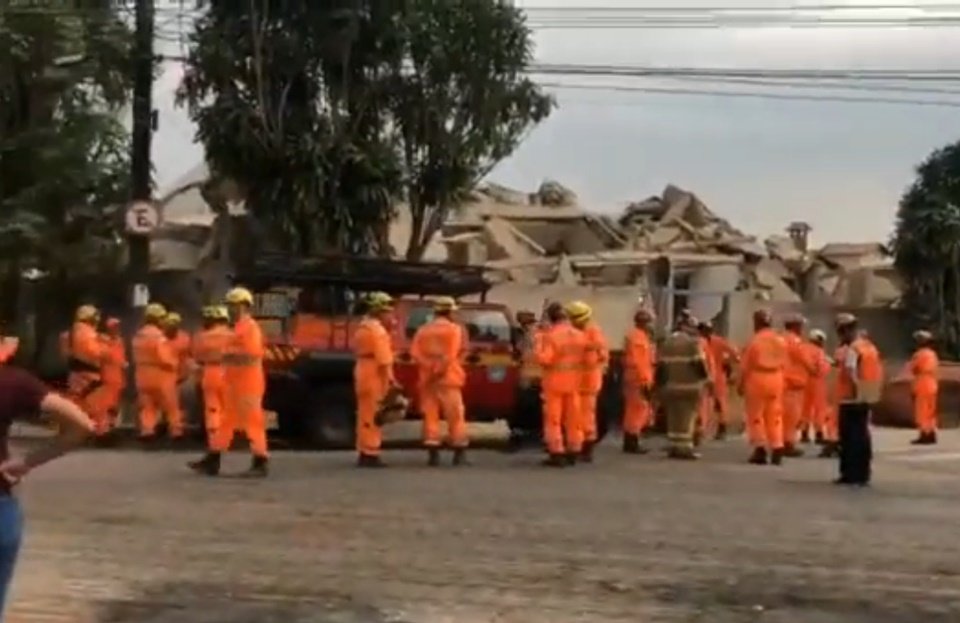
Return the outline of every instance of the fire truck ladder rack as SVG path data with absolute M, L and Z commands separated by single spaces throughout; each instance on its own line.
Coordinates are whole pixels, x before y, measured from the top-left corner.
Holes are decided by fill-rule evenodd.
M 257 289 L 263 289 L 283 285 L 296 287 L 336 286 L 364 292 L 381 291 L 394 295 L 444 295 L 457 297 L 475 294 L 485 295 L 492 285 L 485 277 L 486 269 L 475 266 L 460 266 L 437 262 L 419 262 L 399 261 L 381 258 L 334 256 L 299 257 L 280 253 L 258 254 L 249 266 L 243 267 L 233 278 L 236 283 Z

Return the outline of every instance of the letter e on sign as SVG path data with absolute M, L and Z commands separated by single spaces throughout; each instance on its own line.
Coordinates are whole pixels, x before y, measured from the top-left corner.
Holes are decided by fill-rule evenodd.
M 159 225 L 159 214 L 157 208 L 153 203 L 145 201 L 138 201 L 130 204 L 126 211 L 125 218 L 125 222 L 127 233 L 137 235 L 148 235 Z

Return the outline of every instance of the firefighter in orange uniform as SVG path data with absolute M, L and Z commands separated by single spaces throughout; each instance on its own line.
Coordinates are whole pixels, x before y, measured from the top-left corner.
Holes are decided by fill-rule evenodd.
M 788 317 L 784 323 L 785 330 L 783 336 L 787 349 L 787 360 L 784 372 L 783 413 L 784 441 L 784 455 L 790 457 L 798 457 L 803 455 L 803 450 L 798 447 L 800 427 L 802 422 L 805 393 L 809 382 L 810 372 L 807 352 L 804 346 L 803 331 L 805 320 L 802 316 L 796 314 Z
M 102 409 L 106 416 L 107 433 L 115 427 L 119 414 L 120 403 L 126 382 L 126 371 L 128 367 L 126 352 L 119 319 L 112 317 L 106 320 L 105 325 L 106 332 L 100 336 L 103 342 L 105 358 L 102 366 L 103 388 L 103 402 Z
M 204 414 L 208 451 L 201 459 L 187 464 L 191 469 L 198 473 L 213 476 L 219 475 L 221 465 L 222 445 L 217 443 L 227 436 L 219 431 L 223 425 L 227 390 L 224 363 L 225 353 L 233 337 L 229 324 L 230 318 L 228 309 L 223 306 L 208 306 L 203 311 L 204 326 L 193 342 L 193 356 L 200 368 L 200 376 L 199 383 L 203 398 Z M 230 418 L 228 422 L 235 427 L 235 418 Z
M 453 322 L 453 314 L 457 309 L 456 301 L 450 297 L 441 297 L 434 302 L 434 319 L 419 328 L 413 338 L 410 351 L 413 359 L 418 366 L 418 378 L 421 389 L 420 404 L 423 415 L 423 441 L 428 451 L 428 465 L 439 466 L 441 439 L 440 423 L 441 415 L 447 424 L 450 444 L 454 450 L 453 465 L 466 465 L 466 449 L 469 443 L 462 391 L 467 376 L 461 362 L 466 345 L 463 327 Z
M 585 362 L 587 341 L 583 333 L 572 326 L 562 305 L 555 302 L 548 305 L 545 314 L 549 325 L 538 342 L 536 357 L 542 370 L 543 434 L 548 456 L 543 465 L 557 467 L 575 464 L 583 448 L 583 427 L 580 419 L 579 392 L 583 366 Z
M 640 441 L 643 430 L 652 424 L 653 407 L 652 403 L 654 376 L 654 365 L 656 358 L 656 348 L 650 336 L 650 324 L 653 318 L 651 313 L 645 309 L 640 309 L 634 313 L 634 327 L 624 339 L 624 365 L 623 380 L 624 402 L 623 433 L 623 452 L 630 454 L 645 454 L 648 450 L 642 446 Z
M 180 385 L 187 380 L 193 369 L 193 363 L 191 358 L 192 350 L 192 341 L 189 333 L 182 328 L 182 317 L 177 312 L 169 312 L 164 320 L 163 327 L 178 362 L 177 369 L 174 379 L 175 387 L 175 393 L 178 404 L 180 404 Z
M 578 398 L 581 426 L 583 430 L 583 444 L 579 460 L 589 463 L 593 461 L 593 449 L 598 439 L 597 422 L 597 405 L 605 374 L 609 365 L 610 357 L 608 342 L 601 329 L 592 319 L 592 308 L 584 301 L 575 301 L 568 304 L 566 308 L 567 314 L 573 326 L 582 332 L 585 339 L 585 355 L 580 384 L 580 394 Z
M 842 361 L 838 361 L 837 387 L 839 442 L 839 476 L 834 483 L 842 485 L 867 486 L 871 478 L 872 444 L 869 423 L 871 407 L 879 401 L 883 378 L 882 360 L 876 347 L 865 335 L 858 332 L 856 317 L 845 312 L 837 317 L 836 326 L 839 339 L 844 348 Z
M 937 443 L 938 415 L 937 399 L 938 395 L 938 385 L 939 359 L 933 347 L 933 335 L 927 331 L 921 330 L 914 333 L 917 348 L 909 363 L 910 372 L 912 376 L 912 390 L 914 414 L 919 436 L 911 442 L 915 445 L 932 445 Z
M 358 467 L 365 468 L 386 467 L 381 457 L 382 433 L 376 421 L 377 410 L 391 388 L 397 385 L 394 373 L 394 351 L 390 334 L 386 327 L 392 318 L 393 300 L 387 293 L 373 292 L 366 299 L 364 316 L 356 330 L 354 337 L 354 351 L 356 358 L 354 370 L 354 382 L 357 404 L 357 437 Z
M 715 396 L 715 389 L 714 382 L 718 374 L 719 366 L 707 334 L 707 327 L 712 328 L 712 324 L 706 321 L 702 322 L 698 321 L 693 328 L 697 338 L 700 349 L 704 356 L 704 360 L 708 374 L 707 383 L 703 384 L 697 408 L 696 429 L 694 436 L 694 445 L 698 447 L 707 434 L 711 421 L 711 415 L 714 410 Z M 685 314 L 681 314 L 681 320 L 685 321 L 692 317 L 687 309 Z
M 726 438 L 728 430 L 729 404 L 729 393 L 728 378 L 732 373 L 733 367 L 739 360 L 737 349 L 724 337 L 716 334 L 712 323 L 708 321 L 700 322 L 698 329 L 703 340 L 712 374 L 710 379 L 712 394 L 706 404 L 706 417 L 701 411 L 701 420 L 705 422 L 711 419 L 710 414 L 716 415 L 716 430 L 715 439 L 722 440 Z M 704 422 L 703 430 L 707 429 Z
M 95 434 L 101 438 L 109 429 L 107 415 L 103 408 L 105 391 L 102 373 L 106 353 L 97 330 L 100 320 L 100 312 L 93 305 L 82 305 L 77 309 L 74 322 L 68 336 L 68 370 L 67 387 L 68 395 L 75 403 L 89 413 L 94 423 Z
M 784 371 L 787 361 L 787 347 L 783 337 L 772 328 L 772 316 L 768 310 L 757 310 L 753 317 L 755 333 L 744 350 L 742 360 L 739 392 L 744 398 L 749 442 L 754 449 L 749 462 L 755 464 L 767 464 L 768 459 L 775 465 L 781 465 L 783 454 L 783 415 Z
M 133 348 L 132 357 L 135 370 L 135 381 L 139 405 L 140 440 L 148 445 L 157 440 L 156 431 L 161 411 L 166 418 L 169 436 L 174 440 L 182 437 L 184 430 L 183 416 L 171 391 L 170 379 L 176 377 L 178 360 L 161 326 L 167 313 L 164 307 L 157 303 L 151 303 L 144 309 L 144 323 L 133 339 Z
M 13 359 L 19 347 L 19 337 L 4 335 L 0 337 L 0 365 L 7 363 Z
M 829 458 L 835 456 L 837 449 L 837 436 L 835 412 L 830 403 L 830 374 L 832 362 L 825 352 L 826 334 L 818 329 L 810 331 L 807 352 L 811 371 L 805 395 L 805 420 L 816 432 L 816 438 L 822 445 L 819 458 Z
M 261 478 L 268 475 L 268 449 L 266 417 L 262 404 L 266 388 L 266 380 L 263 362 L 266 352 L 261 327 L 252 315 L 253 295 L 247 288 L 235 287 L 226 294 L 225 301 L 233 327 L 223 358 L 226 384 L 225 403 L 215 439 L 210 445 L 214 451 L 222 453 L 229 450 L 237 429 L 241 428 L 247 437 L 252 455 L 250 467 L 244 475 L 248 477 Z

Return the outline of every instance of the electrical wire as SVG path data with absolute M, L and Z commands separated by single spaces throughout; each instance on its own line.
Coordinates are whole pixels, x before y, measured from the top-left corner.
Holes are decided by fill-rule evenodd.
M 540 86 L 550 89 L 559 89 L 641 93 L 650 94 L 704 96 L 717 97 L 742 98 L 820 102 L 872 104 L 889 104 L 956 108 L 960 108 L 960 101 L 876 97 L 856 96 L 786 94 L 758 92 L 728 91 L 712 89 L 694 89 L 659 87 L 645 87 L 617 85 L 583 84 L 539 82 Z
M 741 78 L 831 80 L 884 81 L 922 81 L 951 82 L 960 80 L 960 68 L 918 69 L 839 69 L 833 70 L 797 68 L 744 68 L 670 67 L 614 65 L 560 64 L 534 63 L 526 68 L 529 73 L 547 75 L 609 76 L 626 77 L 673 77 L 680 76 L 702 78 Z

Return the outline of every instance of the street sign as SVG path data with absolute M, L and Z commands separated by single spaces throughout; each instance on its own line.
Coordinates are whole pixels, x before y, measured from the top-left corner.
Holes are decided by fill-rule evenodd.
M 149 288 L 146 284 L 138 283 L 133 285 L 132 294 L 132 307 L 139 308 L 145 307 L 149 304 L 150 298 Z
M 159 225 L 159 213 L 156 206 L 152 202 L 144 201 L 135 201 L 129 205 L 126 211 L 125 218 L 126 231 L 130 234 L 141 235 L 148 235 Z

